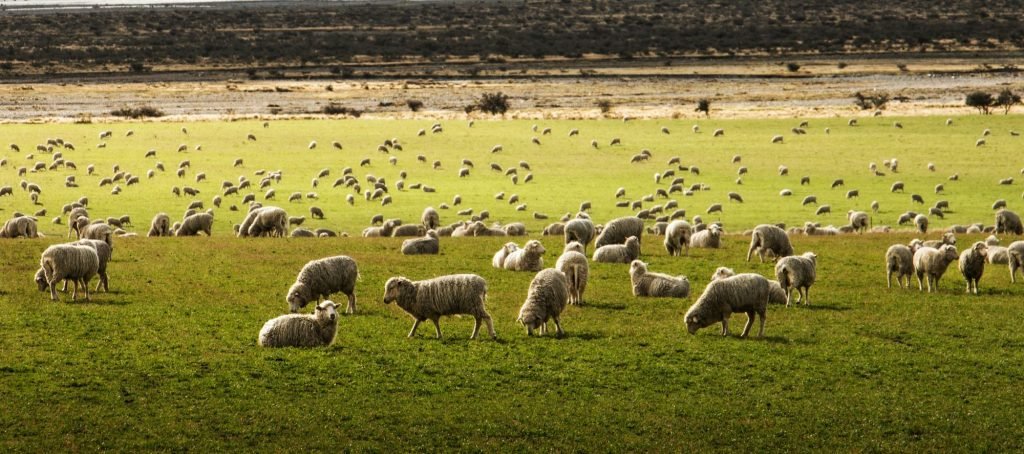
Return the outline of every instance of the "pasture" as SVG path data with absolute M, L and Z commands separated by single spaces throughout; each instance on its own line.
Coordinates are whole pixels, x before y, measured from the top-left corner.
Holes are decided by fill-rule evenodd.
M 794 249 L 818 253 L 818 277 L 810 307 L 769 307 L 765 339 L 721 338 L 716 325 L 689 336 L 681 319 L 718 265 L 771 276 L 772 265 L 742 261 L 750 238 L 735 234 L 763 222 L 844 224 L 847 209 L 866 210 L 873 199 L 882 206 L 872 223 L 892 225 L 903 210 L 923 211 L 909 196 L 920 193 L 929 207 L 940 198 L 951 202 L 946 220 L 932 219 L 931 239 L 948 224 L 993 223 L 992 202 L 1000 197 L 1017 209 L 1020 185 L 997 185 L 1023 166 L 1017 116 L 958 117 L 950 127 L 942 117 L 862 118 L 856 128 L 843 119 L 811 119 L 806 136 L 788 133 L 798 120 L 507 121 L 443 122 L 444 133 L 430 134 L 431 120 L 387 121 L 250 121 L 229 122 L 0 125 L 0 137 L 21 147 L 0 170 L 0 185 L 14 185 L 14 196 L 0 198 L 0 217 L 48 209 L 39 224 L 46 238 L 0 240 L 0 389 L 4 390 L 0 443 L 8 450 L 400 450 L 548 450 L 677 451 L 701 449 L 906 451 L 1022 449 L 1024 426 L 1019 417 L 1024 338 L 1018 326 L 1023 284 L 1011 285 L 1005 266 L 988 266 L 978 297 L 963 295 L 963 280 L 952 265 L 936 295 L 884 287 L 883 255 L 887 246 L 919 236 L 912 232 L 824 237 L 793 236 Z M 545 265 L 552 266 L 561 250 L 561 237 L 540 237 L 543 226 L 590 200 L 595 223 L 633 212 L 616 206 L 615 189 L 625 187 L 629 201 L 669 186 L 652 179 L 673 155 L 701 172 L 676 175 L 711 188 L 691 195 L 673 194 L 682 209 L 725 224 L 723 249 L 691 249 L 689 257 L 667 257 L 656 236 L 645 234 L 642 257 L 654 271 L 689 275 L 694 293 L 685 300 L 634 298 L 625 265 L 593 264 L 585 302 L 562 315 L 567 337 L 529 338 L 514 320 L 533 274 L 494 270 L 489 258 L 508 238 L 442 238 L 440 256 L 401 256 L 399 238 L 356 238 L 375 213 L 416 223 L 424 206 L 438 206 L 461 194 L 463 205 L 440 211 L 443 224 L 456 221 L 456 209 L 490 210 L 493 222 L 521 222 L 546 246 Z M 164 210 L 177 220 L 192 198 L 173 196 L 171 186 L 195 186 L 208 208 L 222 181 L 245 175 L 256 183 L 255 170 L 283 170 L 274 202 L 259 200 L 307 217 L 305 227 L 347 231 L 351 238 L 289 239 L 231 237 L 246 208 L 233 195 L 217 210 L 213 238 L 116 238 L 109 293 L 94 293 L 92 301 L 53 303 L 30 281 L 45 245 L 64 241 L 67 227 L 48 224 L 65 204 L 87 195 L 92 217 L 130 215 L 141 236 L 154 213 Z M 334 254 L 351 255 L 360 265 L 357 314 L 340 318 L 338 337 L 330 348 L 269 350 L 256 347 L 256 336 L 264 321 L 287 311 L 284 294 L 305 261 Z M 380 303 L 385 279 L 399 274 L 418 279 L 459 272 L 480 273 L 489 283 L 488 304 L 499 338 L 470 341 L 471 317 L 442 319 L 443 341 L 434 340 L 427 325 L 414 340 L 405 337 L 412 320 L 397 307 Z M 366 173 L 387 179 L 394 202 L 386 207 L 358 196 L 353 207 L 344 202 L 351 189 L 331 186 L 346 166 L 365 184 Z M 76 145 L 62 153 L 79 167 L 17 175 L 17 167 L 52 160 L 34 146 L 56 136 Z M 143 179 L 117 195 L 97 184 L 116 164 Z M 487 166 L 515 167 L 520 160 L 529 162 L 534 181 L 516 184 Z M 832 214 L 817 217 L 799 201 L 811 193 L 832 207 Z M 393 189 L 403 169 L 411 182 L 435 186 L 437 193 Z M 43 187 L 39 206 L 17 185 L 22 178 Z M 492 197 L 499 191 L 520 196 L 526 212 Z M 378 144 L 397 137 L 404 150 L 379 153 Z M 287 194 L 311 191 L 320 198 L 289 204 Z M 457 176 L 462 158 L 475 162 L 468 178 Z M 325 209 L 324 221 L 308 219 L 311 204 Z M 310 180 L 324 167 L 332 171 L 314 190 Z M 184 158 L 193 163 L 180 180 L 173 172 Z M 642 148 L 654 155 L 648 162 L 629 163 Z M 894 175 L 880 164 L 898 157 L 901 169 Z M 720 215 L 703 214 L 712 202 L 726 206 Z M 988 235 L 963 235 L 960 249 Z M 974 147 L 986 127 L 993 131 L 984 147 Z M 729 190 L 743 195 L 744 204 L 726 202 Z M 76 174 L 80 187 L 63 187 L 67 174 Z M 905 182 L 906 194 L 888 192 L 896 180 Z M 735 184 L 739 165 L 749 168 L 742 185 Z M 868 162 L 876 162 L 886 176 L 869 174 Z M 159 160 L 168 170 L 145 177 Z M 97 134 L 114 131 L 101 150 Z M 552 220 L 533 220 L 532 212 L 547 213 Z M 786 136 L 783 144 L 768 143 L 776 133 Z M 936 196 L 931 189 L 942 182 L 947 191 Z M 732 317 L 734 331 L 746 317 Z

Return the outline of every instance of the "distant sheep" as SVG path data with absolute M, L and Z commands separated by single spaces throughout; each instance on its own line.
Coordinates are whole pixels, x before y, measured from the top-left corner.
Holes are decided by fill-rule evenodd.
M 762 264 L 764 261 L 765 253 L 771 253 L 776 260 L 780 258 L 793 255 L 793 250 L 789 238 L 784 230 L 774 225 L 768 224 L 762 224 L 755 227 L 746 259 L 749 263 L 751 256 L 756 251 Z
M 335 302 L 327 300 L 317 305 L 313 314 L 286 314 L 270 320 L 266 322 L 260 331 L 258 338 L 259 345 L 265 347 L 310 347 L 327 346 L 331 344 L 336 336 L 338 317 Z
M 295 282 L 287 292 L 286 300 L 292 313 L 296 313 L 310 302 L 328 298 L 331 294 L 339 292 L 345 294 L 348 298 L 346 313 L 351 314 L 355 312 L 356 306 L 355 284 L 359 277 L 357 262 L 349 256 L 339 255 L 310 261 L 304 265 L 298 274 Z
M 402 255 L 439 254 L 439 239 L 436 230 L 428 230 L 423 238 L 410 239 L 403 241 L 401 249 Z
M 949 245 L 945 245 L 938 249 L 923 247 L 917 250 L 914 255 L 914 265 L 915 271 L 919 285 L 919 290 L 924 291 L 924 285 L 922 278 L 927 280 L 928 292 L 938 291 L 938 283 L 950 263 L 958 259 L 958 254 L 955 246 Z
M 286 212 L 279 207 L 267 206 L 254 209 L 249 212 L 242 222 L 238 235 L 240 237 L 248 237 L 271 236 L 284 237 L 287 232 L 287 223 L 288 217 Z
M 768 280 L 762 276 L 748 273 L 717 280 L 710 282 L 696 302 L 689 309 L 684 317 L 688 332 L 693 335 L 701 328 L 720 322 L 722 323 L 722 336 L 729 335 L 728 321 L 733 312 L 745 312 L 749 318 L 740 337 L 747 337 L 753 324 L 755 315 L 760 317 L 760 327 L 758 337 L 762 337 L 764 333 L 764 325 L 768 302 L 771 297 L 771 286 Z
M 432 207 L 426 207 L 421 216 L 421 222 L 424 227 L 428 230 L 435 230 L 440 228 L 440 217 L 437 211 Z
M 520 249 L 515 250 L 508 254 L 503 264 L 504 270 L 519 271 L 540 271 L 543 267 L 543 254 L 547 251 L 538 240 L 530 240 Z
M 639 297 L 684 298 L 688 297 L 690 292 L 690 284 L 687 276 L 672 276 L 661 273 L 648 272 L 647 264 L 639 260 L 632 260 L 629 273 L 631 279 L 633 295 Z
M 486 299 L 487 288 L 486 281 L 479 276 L 471 274 L 460 274 L 443 276 L 428 280 L 412 281 L 404 277 L 391 277 L 385 284 L 384 304 L 395 303 L 414 318 L 414 323 L 407 337 L 413 337 L 420 323 L 429 319 L 434 323 L 437 338 L 441 339 L 441 331 L 439 325 L 439 318 L 446 315 L 467 314 L 475 317 L 475 324 L 471 339 L 476 339 L 482 321 L 486 323 L 491 338 L 496 338 L 492 320 L 484 306 Z
M 560 337 L 565 334 L 560 323 L 560 316 L 569 298 L 569 291 L 566 277 L 563 272 L 552 268 L 539 271 L 531 282 L 525 302 L 521 307 L 517 321 L 523 324 L 527 329 L 527 334 L 532 336 L 533 330 L 539 329 L 541 335 L 546 334 L 546 326 L 549 319 L 554 321 L 556 329 L 556 336 Z
M 16 238 L 20 237 L 31 238 L 35 238 L 39 236 L 38 231 L 37 221 L 34 217 L 24 216 L 20 216 L 7 220 L 0 229 L 0 238 Z
M 812 252 L 807 252 L 799 256 L 789 256 L 780 258 L 776 264 L 775 271 L 776 277 L 782 288 L 786 291 L 787 297 L 786 305 L 790 307 L 792 300 L 792 292 L 795 288 L 799 294 L 800 303 L 810 305 L 809 294 L 809 287 L 815 282 L 816 276 L 816 259 L 817 255 Z
M 995 218 L 995 232 L 1000 234 L 1005 233 L 1020 235 L 1024 234 L 1024 224 L 1022 224 L 1019 216 L 1014 212 L 1004 209 L 997 211 Z
M 619 263 L 628 264 L 640 257 L 640 245 L 637 237 L 632 236 L 626 239 L 625 244 L 611 244 L 599 247 L 595 251 L 593 255 L 593 261 L 604 263 Z

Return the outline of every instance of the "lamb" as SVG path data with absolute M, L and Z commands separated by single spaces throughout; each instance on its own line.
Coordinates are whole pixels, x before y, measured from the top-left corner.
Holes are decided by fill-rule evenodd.
M 638 244 L 642 240 L 643 226 L 643 222 L 639 217 L 632 216 L 614 219 L 609 221 L 601 232 L 597 237 L 595 245 L 598 249 L 605 245 L 620 244 L 625 243 L 626 239 L 630 237 L 636 237 Z M 623 263 L 629 263 L 628 261 Z
M 467 314 L 475 317 L 475 324 L 471 339 L 475 339 L 478 334 L 481 322 L 486 322 L 488 331 L 492 338 L 497 338 L 491 317 L 484 307 L 486 299 L 487 285 L 482 277 L 472 274 L 456 274 L 419 281 L 412 281 L 404 277 L 391 277 L 385 284 L 384 305 L 393 301 L 406 312 L 414 318 L 414 323 L 407 337 L 413 337 L 420 323 L 429 319 L 434 323 L 437 339 L 442 337 L 438 319 L 444 315 Z
M 769 252 L 777 259 L 793 255 L 794 252 L 789 239 L 784 230 L 774 225 L 768 224 L 761 224 L 754 229 L 746 260 L 749 262 L 752 255 L 756 250 L 761 263 L 764 263 L 765 252 Z
M 26 216 L 18 216 L 5 222 L 0 230 L 0 238 L 16 238 L 20 237 L 35 238 L 39 236 L 38 231 L 37 221 L 34 217 Z
M 721 248 L 721 239 L 722 229 L 716 224 L 712 224 L 709 228 L 697 231 L 690 236 L 689 247 L 700 248 Z
M 343 255 L 339 255 L 310 261 L 302 268 L 297 276 L 296 281 L 289 289 L 286 298 L 292 313 L 296 313 L 311 301 L 328 298 L 332 293 L 341 292 L 349 298 L 346 313 L 351 314 L 355 313 L 356 303 L 355 287 L 359 274 L 357 265 L 354 259 Z
M 521 271 L 538 271 L 543 268 L 543 254 L 547 251 L 538 240 L 531 240 L 526 243 L 522 249 L 518 249 L 508 254 L 503 264 L 504 270 Z
M 887 279 L 887 288 L 891 288 L 891 277 L 896 274 L 898 287 L 907 288 L 910 284 L 910 279 L 914 272 L 913 257 L 913 252 L 911 248 L 905 245 L 900 244 L 896 244 L 889 247 L 885 255 Z M 906 284 L 904 284 L 904 276 L 906 279 Z
M 988 245 L 984 242 L 980 241 L 975 243 L 972 247 L 963 251 L 959 256 L 958 267 L 966 282 L 966 293 L 978 294 L 977 285 L 982 276 L 988 252 Z
M 421 222 L 424 227 L 428 230 L 437 230 L 440 226 L 440 218 L 438 212 L 432 207 L 426 207 L 421 216 Z
M 809 287 L 815 282 L 816 274 L 816 255 L 812 252 L 806 252 L 800 256 L 789 256 L 779 259 L 776 264 L 775 271 L 777 279 L 787 295 L 786 306 L 790 306 L 792 299 L 792 290 L 795 289 L 799 292 L 800 303 L 809 305 Z
M 437 232 L 434 230 L 429 230 L 424 237 L 420 238 L 405 240 L 402 244 L 401 252 L 405 255 L 432 254 L 439 254 L 439 240 Z
M 588 281 L 589 273 L 589 264 L 585 254 L 583 246 L 579 243 L 574 241 L 566 244 L 563 254 L 558 258 L 555 268 L 564 273 L 568 282 L 569 296 L 569 303 L 576 305 L 583 304 L 583 295 Z
M 106 243 L 100 240 L 84 239 L 72 244 L 84 245 L 90 247 L 97 251 L 98 261 L 97 275 L 99 276 L 99 280 L 94 291 L 98 291 L 102 285 L 104 293 L 109 291 L 109 285 L 108 276 L 106 272 L 107 265 L 111 256 L 111 247 Z M 65 282 L 65 291 L 66 289 L 66 280 Z
M 212 227 L 214 219 L 212 214 L 204 212 L 200 212 L 189 216 L 183 219 L 181 227 L 175 231 L 175 236 L 196 236 L 199 232 L 203 232 L 208 236 L 212 236 Z
M 957 260 L 958 254 L 955 246 L 951 245 L 944 245 L 938 249 L 922 247 L 915 252 L 913 259 L 915 271 L 919 285 L 919 290 L 924 291 L 924 284 L 921 278 L 925 277 L 927 281 L 928 292 L 938 291 L 938 284 L 941 277 L 944 273 L 950 262 Z
M 1019 216 L 1014 212 L 1005 209 L 1001 209 L 996 213 L 995 224 L 995 233 L 1011 233 L 1016 235 L 1020 235 L 1024 234 L 1024 224 L 1022 224 Z
M 760 327 L 758 338 L 763 336 L 767 305 L 771 295 L 771 286 L 766 278 L 756 274 L 746 273 L 710 282 L 696 302 L 690 307 L 684 317 L 688 332 L 692 335 L 702 328 L 718 322 L 722 322 L 722 336 L 729 335 L 728 321 L 733 312 L 745 312 L 749 318 L 740 337 L 747 337 L 753 324 L 755 313 L 760 317 Z
M 52 300 L 57 301 L 56 286 L 58 282 L 67 279 L 72 281 L 74 285 L 72 300 L 77 299 L 77 291 L 80 284 L 85 292 L 85 299 L 89 300 L 88 282 L 98 272 L 99 264 L 99 257 L 96 250 L 89 246 L 73 244 L 57 244 L 49 247 L 43 252 L 40 262 L 40 266 L 43 272 L 42 281 L 37 272 L 37 282 L 43 291 L 48 285 Z
M 335 303 L 329 300 L 317 305 L 313 314 L 286 314 L 270 320 L 266 322 L 260 331 L 258 339 L 259 345 L 265 347 L 307 347 L 328 346 L 333 342 L 336 335 L 338 319 Z
M 1024 241 L 1016 241 L 1007 246 L 1006 256 L 1010 271 L 1011 284 L 1017 282 L 1015 281 L 1016 270 L 1024 268 Z
M 565 245 L 575 241 L 582 245 L 585 253 L 588 245 L 594 237 L 595 233 L 595 228 L 593 223 L 590 219 L 580 218 L 569 220 L 565 225 L 564 230 Z
M 604 246 L 598 247 L 593 254 L 593 261 L 604 263 L 619 263 L 628 264 L 640 257 L 640 245 L 637 237 L 632 236 L 626 239 L 625 244 L 611 244 Z
M 689 297 L 690 285 L 688 278 L 682 275 L 675 277 L 661 273 L 648 272 L 647 264 L 639 260 L 632 260 L 629 272 L 634 296 L 641 297 L 684 298 Z
M 504 264 L 508 256 L 512 253 L 519 249 L 518 245 L 513 242 L 508 242 L 493 256 L 492 261 L 492 267 L 499 269 L 504 269 Z
M 534 329 L 539 329 L 541 335 L 546 334 L 546 326 L 549 319 L 554 321 L 556 328 L 556 337 L 560 337 L 565 334 L 560 324 L 560 314 L 564 309 L 569 297 L 568 283 L 564 273 L 556 269 L 550 268 L 539 271 L 531 282 L 526 299 L 520 310 L 517 320 L 527 328 L 527 335 L 532 336 Z
M 665 236 L 664 245 L 667 251 L 670 256 L 679 256 L 681 252 L 685 251 L 683 255 L 688 255 L 688 253 L 691 237 L 691 227 L 685 220 L 675 220 L 668 224 L 665 231 Z

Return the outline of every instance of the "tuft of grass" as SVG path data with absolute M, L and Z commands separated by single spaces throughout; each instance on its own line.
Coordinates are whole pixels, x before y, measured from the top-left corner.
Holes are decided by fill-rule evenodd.
M 155 107 L 149 106 L 138 106 L 136 107 L 124 107 L 111 111 L 111 115 L 117 117 L 124 117 L 133 119 L 152 118 L 156 118 L 164 116 L 164 112 Z

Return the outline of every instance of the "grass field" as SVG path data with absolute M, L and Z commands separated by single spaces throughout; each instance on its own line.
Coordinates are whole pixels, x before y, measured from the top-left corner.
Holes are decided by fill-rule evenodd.
M 951 268 L 936 295 L 884 288 L 882 257 L 888 244 L 908 242 L 913 232 L 793 239 L 796 250 L 819 254 L 818 282 L 812 289 L 813 307 L 770 307 L 765 339 L 720 338 L 715 326 L 687 336 L 681 317 L 693 300 L 638 299 L 631 296 L 626 266 L 593 264 L 584 307 L 569 307 L 563 318 L 567 338 L 528 338 L 514 320 L 533 274 L 491 270 L 490 257 L 507 238 L 443 239 L 440 257 L 406 257 L 397 253 L 400 239 L 234 239 L 229 230 L 242 214 L 218 209 L 214 238 L 117 238 L 110 270 L 112 292 L 95 294 L 92 302 L 53 303 L 30 282 L 41 252 L 67 229 L 40 221 L 47 239 L 1 241 L 0 257 L 0 386 L 5 395 L 0 416 L 0 446 L 10 451 L 181 450 L 486 450 L 687 451 L 695 449 L 893 451 L 1017 451 L 1024 445 L 1024 422 L 1019 418 L 1024 340 L 1016 314 L 1024 287 L 1010 284 L 1005 266 L 988 268 L 978 297 L 963 296 L 963 279 Z M 207 204 L 222 182 L 261 168 L 284 171 L 276 203 L 299 215 L 314 203 L 327 211 L 327 220 L 306 223 L 357 233 L 375 212 L 415 222 L 422 208 L 462 195 L 465 207 L 488 210 L 501 222 L 523 221 L 536 233 L 546 222 L 527 219 L 534 210 L 558 217 L 590 199 L 598 222 L 629 212 L 614 207 L 614 190 L 624 186 L 630 199 L 655 191 L 654 175 L 672 155 L 701 168 L 700 176 L 686 175 L 687 184 L 706 182 L 712 189 L 676 199 L 692 216 L 714 202 L 726 204 L 721 221 L 734 233 L 764 221 L 796 224 L 815 217 L 799 200 L 811 193 L 834 208 L 821 222 L 842 225 L 846 210 L 878 200 L 883 207 L 874 224 L 892 224 L 917 192 L 933 204 L 932 186 L 945 182 L 953 213 L 932 225 L 992 223 L 991 202 L 1001 197 L 1017 205 L 1018 186 L 998 186 L 995 180 L 1016 175 L 1024 156 L 1008 130 L 1018 128 L 1018 116 L 960 117 L 948 128 L 941 117 L 900 118 L 904 129 L 892 128 L 893 119 L 863 118 L 855 129 L 842 120 L 811 120 L 810 133 L 771 146 L 770 136 L 786 132 L 799 121 L 700 121 L 702 134 L 691 133 L 689 121 L 538 122 L 554 134 L 532 133 L 531 122 L 446 122 L 444 134 L 415 136 L 433 121 L 373 121 L 271 122 L 189 123 L 187 137 L 177 124 L 3 125 L 0 136 L 22 147 L 0 171 L 0 185 L 18 185 L 16 167 L 51 157 L 23 158 L 35 144 L 57 136 L 76 144 L 65 156 L 78 164 L 79 189 L 63 188 L 64 170 L 31 174 L 24 178 L 41 185 L 48 219 L 77 197 L 87 195 L 94 218 L 130 214 L 139 232 L 157 210 L 179 215 L 190 200 L 174 198 L 170 186 L 193 185 Z M 342 317 L 336 342 L 329 348 L 266 350 L 255 346 L 261 324 L 287 310 L 283 295 L 306 260 L 333 254 L 349 254 L 361 264 L 358 314 Z M 459 272 L 475 272 L 489 281 L 488 303 L 500 340 L 469 341 L 471 318 L 443 319 L 444 341 L 433 340 L 427 325 L 416 339 L 404 338 L 412 320 L 398 308 L 380 303 L 385 279 L 399 274 L 418 279 Z M 646 237 L 643 256 L 653 270 L 688 275 L 697 295 L 716 266 L 771 275 L 771 265 L 743 262 L 748 238 L 730 234 L 721 250 L 691 250 L 691 257 L 667 258 L 657 238 Z M 398 171 L 438 188 L 437 194 L 391 191 L 396 203 L 386 207 L 360 199 L 350 208 L 341 189 L 328 187 L 344 166 L 356 167 L 362 157 L 372 157 L 372 167 L 355 171 L 397 180 Z M 83 170 L 91 162 L 106 177 L 114 163 L 140 176 L 154 164 L 142 155 L 152 147 L 171 172 L 181 158 L 193 160 L 187 180 L 163 173 L 113 197 Z M 514 186 L 486 164 L 512 165 L 528 160 L 536 181 Z M 291 204 L 283 200 L 291 191 L 311 191 L 309 180 L 324 166 L 333 171 L 318 189 L 320 201 Z M 17 186 L 13 197 L 0 198 L 1 215 L 39 210 Z M 872 177 L 866 163 L 896 157 L 901 161 L 899 176 Z M 399 165 L 391 167 L 375 147 L 391 136 L 400 138 Z M 495 192 L 518 193 L 529 206 L 525 214 L 491 198 Z M 560 238 L 543 238 L 550 266 L 560 251 Z M 467 180 L 456 176 L 461 158 L 472 159 L 477 166 Z M 649 163 L 629 164 L 629 158 L 646 147 L 655 155 Z M 736 187 L 736 153 L 751 172 Z M 95 149 L 98 132 L 113 129 L 107 149 Z M 888 187 L 897 178 L 907 183 L 907 194 L 889 194 Z M 178 143 L 203 144 L 203 151 L 176 154 Z M 973 147 L 985 127 L 994 131 L 984 148 Z M 743 194 L 746 204 L 725 203 L 728 190 Z M 194 173 L 207 172 L 210 182 L 195 184 Z M 832 179 L 845 178 L 846 188 L 829 189 Z M 779 163 L 790 167 L 788 178 L 775 174 Z M 849 189 L 860 189 L 860 200 L 843 198 Z M 235 157 L 245 158 L 244 169 L 230 168 Z M 789 200 L 776 195 L 784 187 L 795 191 Z M 799 187 L 801 175 L 810 175 L 812 186 Z M 612 137 L 622 138 L 623 147 L 607 146 Z M 505 150 L 493 156 L 488 150 L 499 142 Z M 344 144 L 343 152 L 330 149 L 332 139 Z M 569 128 L 580 128 L 580 137 L 568 138 Z M 981 238 L 964 235 L 960 247 Z M 709 137 L 720 126 L 725 137 Z M 444 169 L 429 170 L 436 158 Z M 456 220 L 449 209 L 441 221 Z

